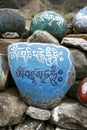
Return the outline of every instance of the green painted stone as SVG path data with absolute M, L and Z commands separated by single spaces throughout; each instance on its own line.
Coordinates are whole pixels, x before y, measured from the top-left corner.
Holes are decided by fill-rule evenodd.
M 14 9 L 3 8 L 5 9 L 0 9 L 0 32 L 1 34 L 7 32 L 17 32 L 19 35 L 22 34 L 25 28 L 25 21 L 24 17 L 21 16 L 19 12 L 18 14 L 18 11 Z
M 38 14 L 32 19 L 30 27 L 30 32 L 31 34 L 35 32 L 37 30 L 44 30 L 48 32 L 57 38 L 60 38 L 64 36 L 66 32 L 67 28 L 67 23 L 65 19 L 59 14 L 53 11 L 44 11 Z

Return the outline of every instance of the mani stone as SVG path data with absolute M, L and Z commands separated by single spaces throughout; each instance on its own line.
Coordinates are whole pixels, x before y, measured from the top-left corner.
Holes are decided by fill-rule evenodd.
M 26 103 L 32 106 L 34 106 L 46 109 L 51 109 L 55 107 L 62 99 L 65 95 L 66 93 L 74 82 L 75 78 L 75 71 L 73 63 L 73 57 L 70 52 L 69 49 L 63 46 L 58 46 L 53 44 L 33 43 L 21 42 L 19 43 L 14 43 L 8 47 L 8 59 L 11 72 L 11 73 L 16 84 L 19 90 L 22 97 Z
M 8 9 L 4 8 L 6 9 L 0 9 L 0 33 L 2 34 L 6 32 L 17 32 L 20 36 L 22 34 L 25 28 L 25 21 L 24 17 L 20 15 L 17 11 L 14 11 L 14 9 L 10 9 L 6 8 Z
M 35 32 L 37 30 L 43 30 L 48 32 L 53 35 L 53 36 L 57 38 L 61 38 L 66 34 L 67 28 L 67 23 L 65 19 L 59 14 L 53 11 L 44 11 L 38 14 L 32 19 L 30 27 L 30 32 L 31 34 Z
M 73 22 L 73 26 L 76 31 L 80 33 L 87 33 L 87 6 L 83 8 L 74 16 L 73 20 L 72 24 Z
M 8 78 L 9 70 L 8 62 L 7 55 L 2 53 L 1 55 L 0 53 L 0 91 L 2 91 L 6 89 L 8 85 L 8 80 L 7 82 Z

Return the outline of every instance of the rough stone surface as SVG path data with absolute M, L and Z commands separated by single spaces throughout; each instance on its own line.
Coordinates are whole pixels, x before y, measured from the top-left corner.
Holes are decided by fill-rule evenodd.
M 52 44 L 32 43 L 30 44 L 26 42 L 21 42 L 19 43 L 13 44 L 9 46 L 8 51 L 8 56 L 9 64 L 12 75 L 19 90 L 21 95 L 24 100 L 29 105 L 47 109 L 51 109 L 55 107 L 65 95 L 68 90 L 69 90 L 75 79 L 75 71 L 73 63 L 73 57 L 70 52 L 68 48 L 61 46 L 59 46 Z
M 81 38 L 87 40 L 87 34 L 69 34 L 67 35 L 66 36 L 66 37 L 73 38 Z
M 8 81 L 9 83 L 8 79 L 9 69 L 7 55 L 5 54 L 0 54 L 0 91 L 5 90 L 8 86 Z
M 24 32 L 25 26 L 25 21 L 24 17 L 19 14 L 18 13 L 18 12 L 12 10 L 14 9 L 7 9 L 9 8 L 5 9 L 0 9 L 0 33 L 11 32 L 18 32 L 19 35 L 22 34 L 23 30 Z
M 44 123 L 37 120 L 35 120 L 28 118 L 30 119 L 28 119 L 24 122 L 15 127 L 15 129 L 13 130 L 45 130 L 45 126 Z
M 45 31 L 38 30 L 34 32 L 27 40 L 27 42 L 35 42 L 48 43 L 54 43 L 58 45 L 59 44 L 58 40 L 49 33 Z
M 42 110 L 44 109 L 36 108 L 31 106 L 29 107 L 28 108 L 26 112 L 26 114 L 33 118 L 34 119 L 45 121 L 45 120 L 49 120 L 51 116 L 51 112 L 47 110 Z
M 0 126 L 12 125 L 17 124 L 23 121 L 25 117 L 25 113 L 27 108 L 26 104 L 22 101 L 19 95 L 17 90 L 14 88 L 10 88 L 5 91 L 1 93 L 0 94 L 0 117 L 1 115 L 0 122 Z
M 77 82 L 76 80 L 70 89 L 67 93 L 67 95 L 66 93 L 67 97 L 77 99 L 77 91 L 79 86 L 81 82 L 81 80 L 78 80 Z
M 79 11 L 74 17 L 73 20 L 72 24 L 73 22 L 73 26 L 77 32 L 82 33 L 87 33 L 87 6 L 85 7 L 80 10 Z
M 68 130 L 66 129 L 62 129 L 57 127 L 55 130 Z
M 44 11 L 38 14 L 32 19 L 30 27 L 30 32 L 33 33 L 37 30 L 44 30 L 48 32 L 54 36 L 58 38 L 60 38 L 64 36 L 66 32 L 67 28 L 67 23 L 65 19 L 59 14 L 53 11 Z
M 52 110 L 52 114 L 51 121 L 52 123 L 57 125 L 62 128 L 69 129 L 73 129 L 82 130 L 87 129 L 87 108 L 83 106 L 77 101 L 75 99 L 75 101 L 71 99 L 69 100 L 70 99 L 66 100 L 68 99 L 65 100 L 58 106 Z
M 69 47 L 74 47 L 80 49 L 84 51 L 87 51 L 87 41 L 81 38 L 72 38 L 64 37 L 61 43 L 63 45 Z
M 87 59 L 84 53 L 81 51 L 77 49 L 70 49 L 74 57 L 74 62 L 76 73 L 76 79 L 82 80 L 83 78 L 87 76 L 87 71 L 86 73 L 87 65 Z
M 9 38 L 7 39 L 11 38 L 9 39 L 19 38 L 19 37 L 18 33 L 14 32 L 5 32 L 7 33 L 3 33 L 2 36 L 4 38 Z
M 53 126 L 50 124 L 46 124 L 46 129 L 44 130 L 55 130 Z
M 7 54 L 7 49 L 8 45 L 14 43 L 24 41 L 21 39 L 2 39 L 1 37 L 0 42 L 0 53 L 4 53 Z

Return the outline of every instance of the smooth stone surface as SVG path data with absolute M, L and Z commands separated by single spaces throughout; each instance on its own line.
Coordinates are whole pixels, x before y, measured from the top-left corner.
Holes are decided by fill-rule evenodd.
M 18 12 L 13 10 L 14 9 L 10 9 L 6 8 L 8 9 L 0 9 L 0 33 L 11 32 L 18 32 L 19 35 L 22 34 L 23 30 L 24 32 L 25 26 L 25 21 L 24 17 L 19 14 Z
M 73 20 L 72 24 L 73 22 L 73 26 L 77 32 L 82 33 L 87 33 L 87 6 L 85 7 L 80 10 L 79 11 L 74 17 Z
M 28 108 L 26 112 L 27 116 L 28 115 L 34 119 L 45 121 L 50 119 L 51 115 L 51 112 L 47 110 L 42 110 L 44 109 L 36 108 L 31 106 L 29 107 Z
M 38 14 L 33 18 L 31 22 L 30 29 L 31 34 L 35 32 L 37 30 L 43 30 L 48 32 L 54 36 L 58 38 L 60 38 L 64 36 L 66 32 L 67 28 L 67 23 L 65 19 L 59 14 L 53 11 L 44 11 Z
M 14 130 L 45 130 L 45 124 L 43 122 L 36 120 L 35 120 L 28 118 L 27 120 L 20 124 L 16 126 Z
M 0 94 L 0 127 L 8 126 L 9 125 L 14 125 L 24 121 L 25 117 L 26 117 L 25 113 L 26 113 L 27 106 L 21 99 L 17 90 L 18 89 L 11 87 L 13 88 L 10 88 L 5 91 L 1 93 Z
M 57 105 L 62 99 L 65 95 L 68 90 L 69 90 L 71 86 L 74 82 L 75 78 L 75 71 L 73 63 L 73 57 L 70 52 L 69 49 L 62 46 L 58 46 L 53 44 L 31 43 L 32 44 L 20 42 L 22 43 L 17 43 L 13 44 L 8 47 L 8 57 L 10 69 L 15 82 L 18 87 L 19 90 L 21 95 L 26 102 L 27 103 L 32 106 L 34 105 L 35 106 L 47 109 L 51 109 Z
M 85 104 L 83 105 L 87 106 L 87 77 L 85 77 L 81 82 L 78 88 L 77 94 L 78 98 L 82 104 Z
M 8 86 L 8 78 L 9 68 L 7 56 L 6 54 L 0 54 L 0 91 L 1 91 L 5 90 Z
M 54 43 L 58 45 L 59 45 L 59 44 L 58 40 L 49 33 L 45 31 L 39 30 L 35 31 L 27 40 L 27 42 L 31 43 L 29 42 L 35 42 L 48 43 Z
M 58 125 L 58 127 L 65 128 L 63 129 L 82 130 L 86 130 L 87 128 L 87 108 L 81 105 L 77 100 L 67 99 L 65 100 L 63 100 L 63 102 L 52 110 L 52 114 L 51 121 L 53 124 Z

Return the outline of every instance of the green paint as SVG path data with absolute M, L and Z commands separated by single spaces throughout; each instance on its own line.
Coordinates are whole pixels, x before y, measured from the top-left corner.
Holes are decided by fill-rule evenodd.
M 48 32 L 54 36 L 58 38 L 60 38 L 64 36 L 66 32 L 67 28 L 67 23 L 65 19 L 59 14 L 53 11 L 46 11 L 42 12 L 38 14 L 32 19 L 30 27 L 30 32 L 33 33 L 37 30 L 44 30 Z
M 7 12 L 8 13 L 3 13 L 1 14 L 0 12 L 0 31 L 1 33 L 5 32 L 9 32 L 7 31 L 12 32 L 21 32 L 22 33 L 24 31 L 25 27 L 25 19 L 21 16 L 17 14 L 11 13 L 13 14 L 11 14 Z

